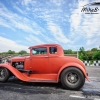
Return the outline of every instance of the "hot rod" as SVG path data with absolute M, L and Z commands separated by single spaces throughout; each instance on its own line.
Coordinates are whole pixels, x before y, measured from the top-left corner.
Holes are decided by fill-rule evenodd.
M 13 75 L 19 79 L 23 81 L 30 82 L 39 82 L 56 83 L 61 82 L 62 86 L 67 89 L 76 90 L 80 89 L 84 84 L 85 80 L 85 78 L 89 81 L 86 70 L 86 68 L 82 61 L 77 58 L 68 56 L 64 56 L 63 48 L 58 44 L 40 44 L 42 45 L 38 45 L 29 47 L 30 51 L 30 56 L 18 57 L 13 57 L 9 63 L 0 64 L 0 82 L 6 82 L 9 78 L 9 77 Z

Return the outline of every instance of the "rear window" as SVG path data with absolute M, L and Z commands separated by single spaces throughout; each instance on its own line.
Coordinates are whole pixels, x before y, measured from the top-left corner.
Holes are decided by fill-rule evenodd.
M 56 54 L 57 52 L 57 47 L 50 47 L 49 50 L 50 54 Z

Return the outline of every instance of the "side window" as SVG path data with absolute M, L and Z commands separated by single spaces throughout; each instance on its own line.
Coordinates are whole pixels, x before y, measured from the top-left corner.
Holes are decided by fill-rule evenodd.
M 49 50 L 50 54 L 56 54 L 57 52 L 57 47 L 50 47 Z
M 47 54 L 47 48 L 43 47 L 44 48 L 33 48 L 32 51 L 33 56 L 34 55 L 38 55 Z

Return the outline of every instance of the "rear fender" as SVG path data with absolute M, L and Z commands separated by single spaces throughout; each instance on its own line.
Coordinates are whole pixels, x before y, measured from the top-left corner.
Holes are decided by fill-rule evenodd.
M 63 66 L 61 68 L 58 73 L 58 75 L 57 79 L 58 77 L 57 81 L 59 81 L 59 78 L 62 72 L 65 68 L 71 67 L 73 67 L 71 66 L 76 67 L 82 71 L 85 77 L 88 81 L 90 81 L 88 77 L 85 69 L 80 65 L 76 63 L 68 63 Z
M 27 76 L 23 75 L 22 73 L 12 66 L 10 64 L 6 63 L 7 64 L 0 64 L 0 67 L 3 67 L 7 69 L 12 73 L 14 74 L 12 75 L 14 75 L 19 79 L 23 81 L 28 81 L 29 80 Z

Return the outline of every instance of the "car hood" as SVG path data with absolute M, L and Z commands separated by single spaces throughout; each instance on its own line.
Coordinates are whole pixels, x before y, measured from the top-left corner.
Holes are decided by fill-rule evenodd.
M 13 61 L 25 61 L 25 59 L 31 57 L 29 56 L 26 56 L 22 57 L 14 57 L 10 60 Z

